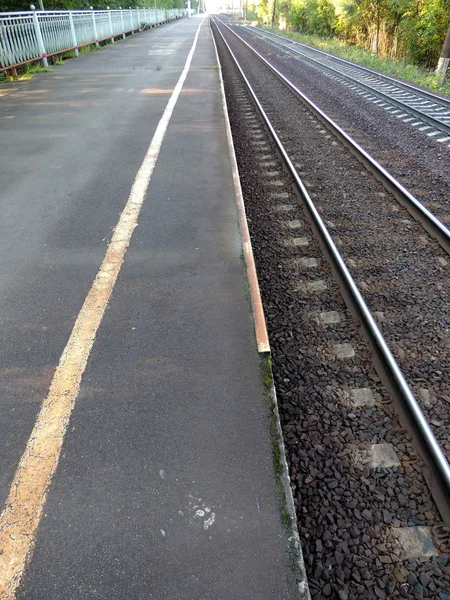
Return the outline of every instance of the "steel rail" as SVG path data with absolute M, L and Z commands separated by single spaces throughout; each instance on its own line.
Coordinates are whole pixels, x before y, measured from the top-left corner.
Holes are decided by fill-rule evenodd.
M 327 70 L 336 75 L 364 89 L 368 92 L 406 112 L 423 122 L 424 122 L 450 136 L 450 126 L 428 114 L 421 111 L 406 103 L 399 100 L 384 92 L 374 88 L 358 79 L 331 66 L 323 63 L 301 52 L 290 45 L 276 40 L 270 40 L 282 47 L 300 56 L 322 70 Z M 409 86 L 416 94 L 420 94 L 427 100 L 431 97 L 433 102 L 438 102 L 450 110 L 450 102 L 437 96 L 423 92 L 417 88 Z M 344 62 L 356 70 L 360 68 L 359 66 L 324 52 L 297 42 L 292 41 L 293 44 L 297 44 L 308 49 L 308 51 L 317 52 L 333 59 Z M 252 27 L 257 33 L 262 32 L 261 38 L 267 35 L 275 36 L 287 40 L 287 38 L 261 29 L 256 27 Z M 394 79 L 390 80 L 400 87 L 409 85 L 398 82 Z M 377 72 L 368 70 L 373 75 L 382 78 Z M 361 66 L 361 70 L 366 69 Z
M 354 155 L 382 184 L 388 192 L 392 194 L 408 211 L 438 242 L 445 251 L 450 255 L 450 230 L 414 196 L 370 155 L 348 134 L 290 81 L 282 73 L 232 29 L 221 21 L 224 26 L 245 45 L 296 95 L 333 134 L 351 150 Z
M 440 102 L 447 105 L 447 108 L 450 109 L 450 100 L 446 98 L 433 93 L 427 90 L 422 89 L 409 83 L 401 81 L 383 73 L 377 71 L 324 51 L 313 47 L 298 41 L 264 29 L 253 25 L 251 28 L 271 35 L 286 41 L 288 41 L 312 51 L 323 55 L 334 60 L 345 64 L 351 67 L 365 72 L 389 83 L 405 89 L 413 93 L 419 94 L 433 102 Z
M 371 346 L 377 371 L 396 402 L 402 423 L 410 432 L 425 462 L 428 471 L 423 474 L 444 520 L 450 524 L 450 466 L 422 411 L 360 292 L 308 192 L 297 172 L 288 154 L 270 121 L 242 68 L 217 24 L 216 18 L 212 17 L 214 24 L 237 68 L 264 122 L 267 129 L 275 144 L 303 202 L 314 230 L 340 284 L 345 301 L 359 321 Z M 249 45 L 225 24 L 221 22 L 231 33 L 257 54 Z

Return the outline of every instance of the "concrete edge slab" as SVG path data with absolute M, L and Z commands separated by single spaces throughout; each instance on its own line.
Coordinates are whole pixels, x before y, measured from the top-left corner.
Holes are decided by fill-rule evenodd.
M 301 600 L 311 600 L 304 561 L 296 514 L 294 501 L 290 484 L 289 470 L 287 461 L 280 417 L 278 407 L 276 392 L 273 381 L 273 375 L 269 356 L 263 359 L 270 378 L 270 386 L 268 390 L 268 396 L 271 408 L 273 414 L 275 431 L 271 434 L 277 438 L 272 442 L 278 444 L 279 456 L 274 455 L 274 462 L 278 462 L 279 471 L 277 474 L 278 483 L 281 487 L 284 494 L 283 503 L 283 510 L 287 511 L 289 516 L 288 535 L 288 549 L 290 562 L 294 572 Z
M 235 190 L 244 255 L 251 293 L 252 307 L 258 350 L 261 355 L 262 364 L 270 383 L 267 389 L 268 399 L 273 418 L 272 440 L 278 451 L 278 456 L 274 453 L 274 465 L 277 470 L 277 483 L 281 486 L 280 493 L 280 500 L 283 505 L 282 509 L 288 512 L 289 523 L 286 527 L 287 533 L 289 560 L 295 576 L 299 594 L 299 600 L 311 600 L 303 556 L 290 480 L 276 393 L 273 381 L 273 375 L 270 358 L 270 347 L 251 242 L 246 215 L 232 135 L 222 73 L 222 68 L 214 36 L 211 27 L 211 21 L 208 21 L 217 59 L 223 108 Z
M 218 67 L 221 93 L 225 124 L 230 158 L 232 170 L 235 193 L 243 251 L 250 291 L 251 301 L 257 346 L 259 353 L 265 353 L 270 352 L 270 347 L 262 302 L 253 253 L 240 181 L 238 167 L 234 147 L 222 73 L 222 68 L 211 26 L 211 22 L 209 21 L 210 32 L 212 36 Z

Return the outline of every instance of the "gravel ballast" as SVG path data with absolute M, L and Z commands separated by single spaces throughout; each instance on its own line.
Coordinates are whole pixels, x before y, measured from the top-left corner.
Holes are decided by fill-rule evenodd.
M 354 278 L 357 282 L 366 300 L 448 458 L 450 454 L 450 296 L 448 292 L 450 280 L 450 259 L 434 240 L 358 161 L 348 150 L 333 138 L 276 76 L 271 72 L 239 42 L 235 42 L 237 57 L 245 65 L 248 77 L 288 152 L 298 166 L 298 171 L 314 200 Z
M 435 138 L 431 137 L 395 116 L 304 61 L 299 57 L 284 50 L 257 34 L 252 32 L 251 28 L 236 27 L 236 32 L 278 68 L 303 92 L 359 143 L 438 217 L 442 221 L 450 226 L 450 149 L 447 145 L 438 143 Z
M 410 442 L 410 436 L 401 428 L 389 398 L 373 368 L 370 352 L 344 302 L 276 152 L 219 37 L 215 35 L 222 63 L 238 162 L 272 348 L 274 375 L 294 498 L 312 598 L 324 598 L 450 598 L 450 578 L 445 555 L 406 559 L 402 534 L 417 527 L 432 529 L 441 522 L 422 475 L 423 466 Z M 378 278 L 385 265 L 380 250 L 390 233 L 382 235 L 385 226 L 408 219 L 402 226 L 408 236 L 418 227 L 388 197 L 375 209 L 381 189 L 351 156 L 335 156 L 332 141 L 276 80 L 234 42 L 228 33 L 227 38 L 280 130 L 282 140 L 295 156 L 306 181 L 335 237 L 341 238 L 340 250 L 351 252 L 360 276 Z M 370 238 L 376 238 L 376 252 L 355 241 L 363 219 L 378 224 L 370 229 Z M 397 465 L 380 466 L 373 462 L 373 448 L 392 448 Z M 388 250 L 403 262 L 404 236 L 396 236 Z M 390 299 L 383 289 L 386 305 L 380 304 L 380 323 L 392 318 Z M 441 250 L 431 239 L 425 245 L 434 264 Z M 389 274 L 386 291 L 400 287 Z M 367 218 L 365 200 L 373 211 Z M 400 349 L 402 334 L 395 334 Z M 409 296 L 401 311 L 409 307 Z M 351 199 L 351 193 L 358 197 L 358 203 Z

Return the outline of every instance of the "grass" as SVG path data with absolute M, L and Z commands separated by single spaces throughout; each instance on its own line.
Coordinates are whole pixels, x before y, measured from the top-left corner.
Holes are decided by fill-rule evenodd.
M 24 73 L 18 76 L 18 80 L 27 80 L 32 78 L 35 74 L 40 73 L 51 72 L 51 69 L 49 67 L 45 67 L 39 64 L 40 63 L 30 65 L 25 65 L 28 67 L 27 68 Z
M 279 433 L 277 423 L 275 400 L 273 393 L 272 360 L 270 355 L 265 356 L 261 356 L 261 361 L 260 365 L 261 373 L 261 379 L 267 403 L 271 441 L 272 457 L 274 471 L 279 495 L 281 512 L 285 511 L 286 499 L 285 492 L 282 480 L 283 474 L 283 467 L 282 458 L 280 450 L 279 437 Z M 283 513 L 282 518 L 283 521 Z
M 102 49 L 102 45 L 99 45 L 98 48 L 95 44 L 91 44 L 89 45 L 83 46 L 79 48 L 79 54 L 86 53 Z
M 26 81 L 31 79 L 36 73 L 50 72 L 53 70 L 49 67 L 43 67 L 39 60 L 37 62 L 25 64 L 16 68 L 17 74 L 15 78 L 10 71 L 0 73 L 0 84 L 15 81 Z M 75 54 L 73 50 L 59 54 L 54 57 L 54 61 L 51 65 L 63 65 L 66 60 L 73 58 Z M 101 50 L 104 44 L 102 44 L 98 47 L 94 44 L 84 46 L 79 48 L 79 53 L 82 54 L 94 51 Z
M 17 75 L 15 78 L 10 72 L 4 72 L 0 73 L 0 84 L 9 82 L 14 81 L 25 81 L 29 80 L 37 73 L 49 72 L 52 70 L 50 68 L 42 66 L 39 61 L 38 63 L 33 63 L 27 64 L 17 68 Z
M 276 28 L 262 26 L 265 29 L 311 46 L 388 75 L 422 87 L 431 91 L 450 96 L 450 81 L 446 81 L 440 86 L 439 79 L 431 69 L 424 69 L 403 60 L 382 57 L 375 54 L 358 46 L 348 44 L 336 38 L 324 38 L 314 35 L 310 35 L 293 32 L 281 31 Z

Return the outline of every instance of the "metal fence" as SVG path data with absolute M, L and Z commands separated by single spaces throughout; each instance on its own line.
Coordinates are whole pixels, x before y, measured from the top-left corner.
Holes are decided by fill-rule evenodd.
M 73 49 L 76 56 L 80 47 L 91 44 L 99 44 L 100 41 L 107 40 L 114 42 L 114 37 L 124 37 L 128 33 L 132 33 L 147 26 L 166 22 L 185 15 L 185 9 L 170 9 L 166 10 L 145 8 L 145 9 L 70 11 L 35 11 L 0 13 L 0 72 L 33 61 L 42 60 L 45 67 L 49 64 L 46 57 Z

